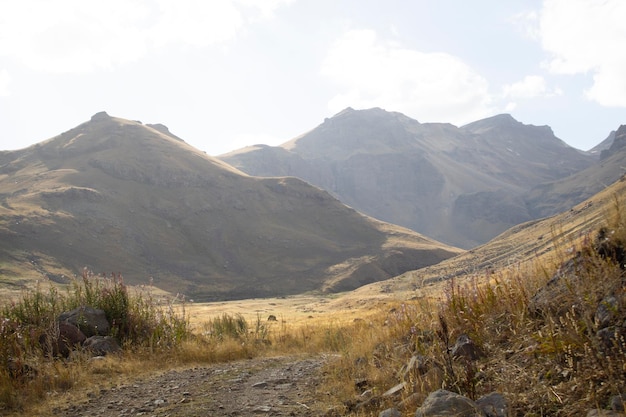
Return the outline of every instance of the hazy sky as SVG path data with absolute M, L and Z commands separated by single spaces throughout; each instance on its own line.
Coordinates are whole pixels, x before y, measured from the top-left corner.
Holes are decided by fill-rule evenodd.
M 18 149 L 60 134 L 103 110 L 113 116 L 167 125 L 173 133 L 213 156 L 254 143 L 279 144 L 308 131 L 347 106 L 357 109 L 376 107 L 401 112 L 422 122 L 448 122 L 459 125 L 501 113 L 510 113 L 523 124 L 550 125 L 558 137 L 584 151 L 597 144 L 626 120 L 626 0 L 227 0 L 0 0 L 0 150 Z

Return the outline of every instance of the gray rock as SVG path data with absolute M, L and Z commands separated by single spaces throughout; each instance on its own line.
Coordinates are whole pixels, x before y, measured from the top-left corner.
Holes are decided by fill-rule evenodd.
M 508 417 L 508 410 L 506 401 L 503 395 L 499 393 L 494 392 L 480 398 L 476 400 L 476 404 L 481 408 L 487 417 Z
M 609 326 L 613 323 L 615 316 L 615 312 L 617 311 L 619 304 L 617 300 L 614 296 L 606 296 L 600 303 L 597 308 L 595 315 L 594 320 L 599 329 L 605 328 Z
M 88 350 L 91 351 L 94 356 L 104 356 L 108 354 L 120 352 L 121 348 L 118 343 L 116 339 L 110 336 L 92 336 L 87 338 L 83 344 L 83 347 Z
M 626 328 L 619 326 L 610 326 L 600 330 L 596 332 L 596 336 L 601 343 L 600 348 L 606 352 L 604 353 L 611 351 L 615 349 L 622 349 L 624 346 L 624 341 L 626 338 Z
M 406 366 L 402 368 L 401 375 L 403 379 L 407 377 L 409 373 L 413 372 L 418 375 L 423 375 L 428 372 L 431 366 L 431 360 L 425 356 L 419 355 L 413 355 L 410 359 Z
M 419 409 L 415 413 L 415 417 L 435 417 L 439 416 L 472 417 L 485 417 L 484 412 L 480 409 L 476 403 L 468 398 L 452 392 L 440 389 L 430 394 Z
M 478 359 L 484 356 L 482 351 L 474 342 L 469 336 L 465 334 L 461 334 L 457 339 L 451 351 L 452 357 L 456 359 L 465 359 L 473 361 Z
M 83 306 L 67 312 L 61 313 L 58 319 L 59 322 L 69 323 L 77 327 L 88 337 L 99 335 L 103 336 L 108 334 L 110 330 L 110 326 L 105 313 L 103 310 L 94 308 L 89 306 Z
M 53 331 L 42 334 L 39 338 L 39 342 L 43 350 L 46 354 L 68 358 L 72 350 L 73 350 L 80 346 L 85 341 L 86 337 L 80 329 L 74 325 L 69 323 L 61 322 Z
M 610 403 L 611 409 L 618 412 L 624 412 L 625 408 L 624 409 L 624 404 L 626 401 L 626 395 L 622 394 L 618 395 L 616 395 L 612 397 L 611 396 Z
M 389 408 L 389 409 L 384 410 L 379 413 L 378 417 L 401 417 L 402 415 L 397 409 L 393 408 Z

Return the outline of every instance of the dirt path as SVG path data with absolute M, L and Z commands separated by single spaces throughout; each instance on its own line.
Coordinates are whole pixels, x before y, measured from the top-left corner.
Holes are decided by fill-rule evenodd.
M 172 417 L 203 416 L 321 416 L 328 408 L 317 396 L 320 380 L 320 369 L 326 358 L 317 356 L 313 358 L 289 357 L 263 358 L 213 365 L 206 367 L 171 371 L 126 385 L 104 390 L 93 396 L 85 403 L 54 410 L 56 416 L 168 416 Z

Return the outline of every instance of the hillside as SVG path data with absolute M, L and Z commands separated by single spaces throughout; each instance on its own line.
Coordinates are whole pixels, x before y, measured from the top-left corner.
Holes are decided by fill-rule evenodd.
M 419 293 L 430 294 L 440 293 L 443 287 L 449 286 L 452 278 L 459 284 L 469 282 L 473 279 L 484 277 L 489 272 L 511 270 L 541 262 L 545 266 L 555 267 L 569 254 L 556 251 L 580 246 L 582 241 L 592 240 L 599 228 L 606 225 L 607 220 L 616 209 L 616 204 L 626 194 L 626 174 L 621 178 L 586 200 L 557 215 L 524 223 L 511 228 L 485 244 L 434 265 L 405 273 L 391 279 L 371 284 L 356 290 L 340 302 L 350 304 L 355 300 L 374 299 L 409 299 Z
M 258 145 L 222 155 L 220 159 L 251 175 L 260 176 L 292 175 L 301 178 L 330 192 L 348 205 L 373 217 L 409 228 L 448 244 L 469 248 L 485 242 L 512 226 L 535 218 L 522 197 L 532 187 L 566 177 L 590 166 L 597 158 L 570 147 L 555 136 L 549 127 L 522 124 L 508 115 L 499 115 L 460 127 L 441 123 L 420 123 L 402 114 L 379 109 L 355 110 L 348 108 L 303 135 L 276 147 Z
M 161 125 L 149 125 L 112 117 L 103 112 L 93 116 L 91 120 L 58 136 L 25 149 L 0 153 L 0 275 L 4 286 L 17 289 L 32 280 L 46 278 L 63 283 L 86 268 L 97 273 L 122 272 L 128 282 L 135 284 L 153 284 L 163 289 L 201 299 L 231 299 L 291 294 L 314 290 L 347 290 L 442 260 L 461 251 L 420 236 L 412 231 L 373 220 L 344 205 L 327 193 L 296 178 L 254 178 L 188 145 Z
M 601 150 L 599 160 L 588 168 L 560 180 L 535 186 L 524 195 L 533 217 L 542 217 L 568 210 L 574 205 L 592 196 L 614 182 L 626 173 L 626 125 L 622 125 L 605 140 L 605 149 Z M 606 146 L 608 141 L 611 146 Z M 597 147 L 593 149 L 602 149 Z

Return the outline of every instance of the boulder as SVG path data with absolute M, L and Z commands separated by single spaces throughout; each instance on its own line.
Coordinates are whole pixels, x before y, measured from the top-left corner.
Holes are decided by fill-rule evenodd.
M 455 359 L 463 359 L 473 361 L 485 356 L 482 351 L 474 342 L 469 336 L 465 334 L 461 334 L 457 339 L 451 351 L 452 357 Z
M 428 396 L 422 405 L 415 413 L 415 417 L 436 417 L 440 416 L 471 417 L 485 417 L 484 413 L 475 402 L 468 398 L 463 396 L 443 389 L 439 389 Z
M 9 376 L 14 379 L 31 379 L 38 375 L 38 370 L 32 366 L 24 362 L 20 359 L 11 357 L 8 357 L 6 361 L 6 365 Z
M 615 395 L 611 397 L 610 401 L 610 405 L 612 410 L 618 412 L 623 412 L 625 411 L 624 404 L 626 401 L 626 395 L 622 394 L 618 394 L 620 395 Z
M 487 417 L 505 417 L 509 416 L 508 411 L 507 403 L 503 395 L 499 393 L 494 392 L 477 399 L 476 403 L 480 409 L 484 412 Z
M 393 408 L 389 408 L 389 409 L 384 410 L 379 413 L 378 417 L 402 417 L 402 415 L 397 409 Z
M 420 355 L 413 355 L 408 362 L 406 366 L 402 367 L 401 374 L 402 379 L 406 379 L 409 375 L 411 373 L 418 375 L 423 375 L 427 373 L 431 369 L 431 365 L 432 361 L 427 357 Z
M 39 343 L 46 354 L 54 356 L 59 356 L 67 358 L 71 352 L 82 345 L 86 338 L 85 334 L 80 329 L 74 325 L 66 322 L 60 322 L 52 331 L 42 334 L 39 338 Z
M 589 260 L 589 256 L 579 252 L 573 257 L 563 263 L 546 284 L 535 293 L 529 301 L 528 308 L 529 313 L 536 316 L 540 316 L 549 313 L 564 315 L 573 308 L 570 302 L 572 297 L 573 289 L 580 285 L 582 275 L 588 266 Z
M 595 314 L 594 321 L 599 330 L 607 327 L 613 324 L 617 312 L 619 307 L 619 303 L 617 299 L 613 296 L 609 295 L 602 300 L 598 306 Z
M 99 335 L 103 336 L 108 334 L 110 330 L 110 325 L 103 310 L 94 308 L 89 306 L 82 306 L 67 312 L 61 313 L 58 319 L 59 323 L 68 323 L 77 327 L 88 337 Z
M 600 343 L 599 349 L 606 354 L 612 351 L 615 352 L 620 352 L 626 347 L 624 342 L 626 339 L 626 328 L 621 326 L 610 326 L 602 329 L 596 332 L 596 336 Z
M 95 356 L 104 356 L 108 354 L 121 352 L 121 348 L 118 343 L 116 339 L 110 336 L 99 336 L 95 335 L 97 336 L 92 336 L 86 339 L 82 346 L 89 351 Z

